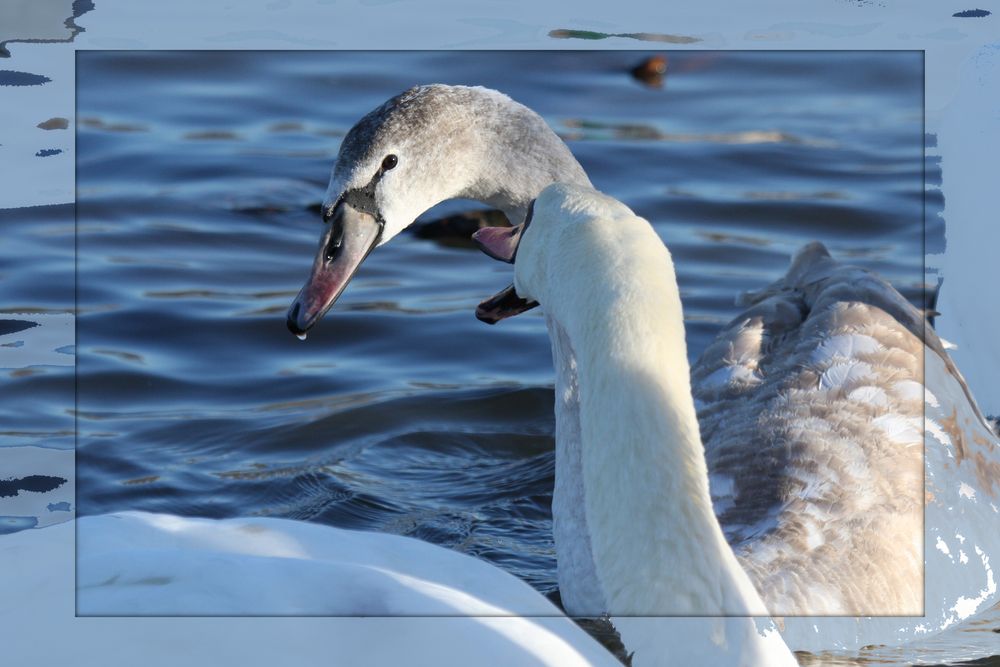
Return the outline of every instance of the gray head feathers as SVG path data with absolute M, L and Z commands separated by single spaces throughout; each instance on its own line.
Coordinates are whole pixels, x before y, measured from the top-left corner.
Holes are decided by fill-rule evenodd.
M 358 121 L 343 139 L 332 180 L 348 187 L 367 182 L 386 154 L 399 152 L 400 163 L 418 161 L 429 188 L 453 184 L 454 191 L 440 193 L 444 198 L 461 197 L 477 199 L 498 207 L 510 214 L 523 214 L 531 200 L 547 185 L 557 181 L 589 185 L 590 181 L 568 148 L 537 113 L 500 92 L 488 88 L 432 84 L 413 87 L 390 99 Z

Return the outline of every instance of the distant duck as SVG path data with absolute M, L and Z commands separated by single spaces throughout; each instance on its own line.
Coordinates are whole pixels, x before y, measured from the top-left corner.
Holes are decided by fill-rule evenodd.
M 706 453 L 684 465 L 707 466 L 713 509 L 731 551 L 718 544 L 719 586 L 732 571 L 732 553 L 758 597 L 754 599 L 741 581 L 730 581 L 724 590 L 741 590 L 741 597 L 664 596 L 654 578 L 647 581 L 649 600 L 619 596 L 600 569 L 615 566 L 594 542 L 594 521 L 617 526 L 621 535 L 645 532 L 660 514 L 634 514 L 591 500 L 579 438 L 572 433 L 577 387 L 561 369 L 556 380 L 556 482 L 553 511 L 560 594 L 570 614 L 628 613 L 612 607 L 615 600 L 641 601 L 634 611 L 669 613 L 767 612 L 776 616 L 807 614 L 834 615 L 826 618 L 784 618 L 783 635 L 791 648 L 811 650 L 903 642 L 941 630 L 988 606 L 996 594 L 995 560 L 1000 551 L 1000 443 L 974 404 L 963 379 L 920 313 L 884 281 L 862 269 L 838 264 L 820 244 L 810 244 L 796 255 L 786 276 L 763 290 L 741 297 L 748 310 L 728 324 L 691 370 L 690 405 L 672 416 L 700 434 Z M 364 117 L 343 140 L 323 207 L 326 227 L 311 275 L 288 312 L 289 329 L 302 336 L 331 306 L 368 253 L 397 234 L 430 206 L 451 198 L 473 198 L 502 209 L 513 223 L 524 219 L 533 199 L 553 181 L 590 188 L 590 182 L 567 148 L 536 113 L 493 90 L 430 84 L 410 89 Z M 660 335 L 683 345 L 682 323 L 678 314 Z M 616 221 L 635 218 L 623 205 L 600 199 Z M 648 369 L 651 374 L 671 372 L 671 382 L 681 383 L 682 367 Z M 637 258 L 614 254 L 624 271 Z M 571 189 L 562 191 L 566 207 L 575 207 Z M 626 420 L 604 407 L 609 421 Z M 585 215 L 588 196 L 574 215 Z M 503 231 L 515 243 L 519 230 Z M 648 474 L 658 469 L 652 456 Z

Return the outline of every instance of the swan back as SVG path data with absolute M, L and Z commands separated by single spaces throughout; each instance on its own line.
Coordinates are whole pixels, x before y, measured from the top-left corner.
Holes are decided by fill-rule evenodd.
M 917 615 L 923 613 L 923 534 L 922 341 L 909 330 L 920 325 L 908 303 L 890 286 L 861 268 L 840 266 L 819 243 L 800 249 L 785 276 L 761 291 L 740 297 L 749 308 L 727 325 L 695 365 L 692 381 L 699 409 L 716 508 L 721 523 L 742 564 L 774 614 Z
M 727 537 L 773 614 L 879 614 L 860 624 L 852 618 L 827 618 L 818 626 L 809 618 L 786 618 L 784 634 L 796 648 L 858 647 L 868 644 L 911 640 L 946 627 L 986 606 L 998 585 L 990 560 L 999 550 L 1000 442 L 977 408 L 962 377 L 923 315 L 890 285 L 865 269 L 836 262 L 822 245 L 814 242 L 797 252 L 785 277 L 739 300 L 748 309 L 728 324 L 693 367 L 692 379 L 711 477 L 713 500 Z

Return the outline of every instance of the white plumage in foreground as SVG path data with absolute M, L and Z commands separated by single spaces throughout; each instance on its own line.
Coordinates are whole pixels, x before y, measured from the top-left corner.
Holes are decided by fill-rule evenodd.
M 312 619 L 309 623 L 324 628 L 290 653 L 306 660 L 297 664 L 319 664 L 323 654 L 334 664 L 394 665 L 398 664 L 583 666 L 619 664 L 605 649 L 526 583 L 486 562 L 418 540 L 394 535 L 346 530 L 306 522 L 269 518 L 214 520 L 131 512 L 80 518 L 77 522 L 77 613 L 81 615 L 168 616 L 272 616 L 293 615 L 403 618 Z M 232 664 L 204 660 L 206 656 L 242 653 L 232 640 L 242 632 L 250 642 L 256 627 L 276 623 L 275 619 L 204 619 L 218 634 L 204 633 L 198 641 L 205 645 L 197 664 Z M 21 543 L 20 557 L 30 556 L 40 540 L 73 527 L 24 532 L 11 537 Z M 246 664 L 287 664 L 287 642 L 279 641 Z M 16 583 L 25 591 L 14 599 L 32 599 L 31 580 Z M 160 626 L 164 620 L 147 620 L 145 627 Z M 99 627 L 100 619 L 90 619 L 87 624 Z M 168 624 L 184 624 L 183 619 L 173 619 Z
M 161 612 L 183 600 L 220 608 L 245 604 L 238 613 L 253 614 L 281 609 L 320 613 L 339 605 L 320 598 L 340 584 L 360 593 L 362 584 L 324 579 L 339 572 L 336 563 L 302 557 L 304 551 L 353 545 L 343 531 L 294 521 L 246 519 L 215 521 L 138 513 L 125 513 L 83 519 L 5 536 L 0 542 L 0 591 L 0 624 L 3 628 L 3 663 L 13 665 L 74 665 L 78 667 L 178 667 L 216 667 L 234 665 L 245 667 L 363 665 L 386 667 L 403 665 L 559 667 L 563 665 L 612 667 L 620 664 L 566 617 L 467 616 L 365 617 L 134 617 L 142 610 Z M 474 559 L 421 543 L 413 548 L 417 555 L 435 551 L 460 572 L 434 580 L 401 577 L 387 588 L 439 607 L 471 603 L 479 612 L 495 603 L 525 600 L 536 608 L 554 611 L 541 596 L 516 579 Z M 395 555 L 404 556 L 414 540 L 369 534 L 381 550 L 396 541 Z M 464 592 L 452 588 L 464 573 L 487 572 L 484 578 Z M 79 530 L 78 610 L 74 609 L 74 531 Z M 183 588 L 192 584 L 209 587 L 215 597 L 206 602 L 203 591 Z M 115 583 L 104 579 L 109 570 L 99 559 L 114 562 Z M 366 550 L 357 560 L 345 559 L 342 574 L 372 552 Z M 488 593 L 494 584 L 504 589 L 498 598 Z M 241 566 L 256 561 L 260 568 L 253 573 Z M 120 614 L 114 618 L 89 616 L 85 613 Z M 361 603 L 357 614 L 374 609 Z M 319 584 L 319 592 L 306 587 Z M 412 574 L 419 567 L 405 567 Z

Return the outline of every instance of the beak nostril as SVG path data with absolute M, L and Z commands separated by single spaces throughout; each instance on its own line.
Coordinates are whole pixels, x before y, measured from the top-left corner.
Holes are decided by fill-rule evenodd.
M 321 212 L 323 224 L 328 224 L 334 217 L 334 213 L 336 208 L 336 204 L 332 205 L 326 206 L 321 206 Z
M 302 338 L 307 331 L 312 329 L 337 300 L 363 261 L 379 241 L 382 227 L 381 222 L 373 216 L 357 209 L 349 203 L 340 202 L 335 206 L 328 226 L 324 231 L 315 252 L 312 269 L 304 286 L 287 310 L 287 326 L 292 333 Z

